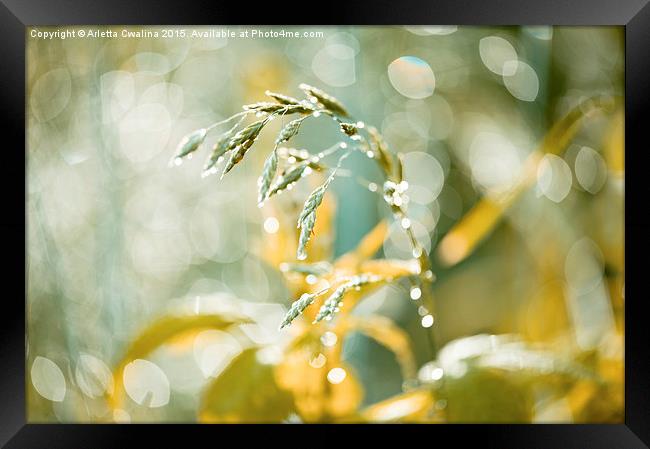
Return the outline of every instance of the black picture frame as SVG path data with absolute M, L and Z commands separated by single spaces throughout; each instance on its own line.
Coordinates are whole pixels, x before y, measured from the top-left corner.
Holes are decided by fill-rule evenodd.
M 26 283 L 25 244 L 25 190 L 26 156 L 18 150 L 25 145 L 25 50 L 26 26 L 36 25 L 137 24 L 244 24 L 249 23 L 344 24 L 581 25 L 624 25 L 626 40 L 626 206 L 625 219 L 626 240 L 634 243 L 626 246 L 625 375 L 625 423 L 618 425 L 541 425 L 345 426 L 345 431 L 364 433 L 359 437 L 410 444 L 420 441 L 427 445 L 474 442 L 481 447 L 545 448 L 549 447 L 640 448 L 650 446 L 649 326 L 645 323 L 642 263 L 634 264 L 646 250 L 650 220 L 643 216 L 643 201 L 650 192 L 650 186 L 643 182 L 644 158 L 648 145 L 642 138 L 648 112 L 650 60 L 650 8 L 647 0 L 606 1 L 602 0 L 482 0 L 391 1 L 303 4 L 294 7 L 287 4 L 202 1 L 185 3 L 125 0 L 98 2 L 78 0 L 2 0 L 0 7 L 0 68 L 3 164 L 0 179 L 3 204 L 0 222 L 1 246 L 4 250 L 2 277 L 4 286 L 3 323 L 0 327 L 0 380 L 0 444 L 8 448 L 119 448 L 138 444 L 137 439 L 151 446 L 180 440 L 186 447 L 204 437 L 205 444 L 225 444 L 224 432 L 248 446 L 252 437 L 301 444 L 307 441 L 337 444 L 338 435 L 326 426 L 228 426 L 146 425 L 42 425 L 26 423 L 25 388 L 25 307 Z

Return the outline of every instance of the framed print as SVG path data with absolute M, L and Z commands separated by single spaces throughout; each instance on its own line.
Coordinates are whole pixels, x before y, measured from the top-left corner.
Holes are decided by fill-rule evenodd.
M 129 447 L 156 440 L 214 441 L 216 429 L 248 442 L 250 424 L 260 438 L 320 438 L 313 433 L 340 429 L 382 439 L 436 441 L 440 437 L 492 447 L 648 447 L 648 357 L 642 274 L 646 221 L 643 216 L 645 147 L 641 142 L 646 110 L 650 7 L 640 0 L 613 6 L 604 2 L 519 2 L 429 3 L 325 5 L 316 17 L 290 18 L 287 5 L 264 5 L 255 19 L 234 5 L 129 3 L 7 2 L 2 6 L 4 68 L 2 72 L 5 155 L 3 237 L 7 251 L 5 273 L 7 320 L 3 328 L 2 443 L 9 447 Z

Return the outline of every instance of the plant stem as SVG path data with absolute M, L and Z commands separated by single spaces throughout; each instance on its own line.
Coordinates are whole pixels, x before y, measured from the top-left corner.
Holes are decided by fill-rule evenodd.
M 421 300 L 430 314 L 435 317 L 435 304 L 431 284 L 435 278 L 432 271 L 428 253 L 417 240 L 411 225 L 407 226 L 402 226 L 408 238 L 412 254 L 418 260 L 420 267 L 419 277 L 421 292 Z M 397 164 L 389 158 L 384 159 L 380 150 L 379 154 L 373 153 L 372 159 L 376 161 L 378 166 L 382 172 L 385 181 L 390 181 L 398 184 L 402 182 L 402 156 L 400 152 L 394 155 L 397 160 Z M 401 224 L 404 219 L 409 218 L 403 205 L 390 204 L 394 216 Z M 426 332 L 429 345 L 431 359 L 435 359 L 437 355 L 437 347 L 433 328 Z M 373 150 L 366 138 L 360 135 L 361 141 L 368 151 Z

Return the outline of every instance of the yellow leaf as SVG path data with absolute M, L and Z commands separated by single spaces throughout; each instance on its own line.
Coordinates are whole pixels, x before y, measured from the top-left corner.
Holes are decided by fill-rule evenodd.
M 384 423 L 405 422 L 409 423 L 418 422 L 441 422 L 442 418 L 440 414 L 434 410 L 434 396 L 432 392 L 427 390 L 418 390 L 401 394 L 372 405 L 362 410 L 357 417 L 347 420 L 355 422 Z
M 453 265 L 461 261 L 470 254 L 482 239 L 488 235 L 499 221 L 503 212 L 504 207 L 490 198 L 486 197 L 481 200 L 447 233 L 438 246 L 437 253 L 438 257 L 443 264 L 447 266 Z
M 236 357 L 225 369 L 206 389 L 202 397 L 199 415 L 200 422 L 223 423 L 279 423 L 286 419 L 294 410 L 293 400 L 290 394 L 279 387 L 275 381 L 273 366 L 261 363 L 257 356 L 258 348 L 252 348 L 246 350 Z
M 141 332 L 130 344 L 121 360 L 117 364 L 113 374 L 115 381 L 115 388 L 113 395 L 109 397 L 109 402 L 113 408 L 120 408 L 123 392 L 123 371 L 126 365 L 136 359 L 144 358 L 157 348 L 166 343 L 177 341 L 187 335 L 203 330 L 209 329 L 224 330 L 236 324 L 250 322 L 249 318 L 231 316 L 220 314 L 205 314 L 199 315 L 191 314 L 179 314 L 162 317 L 155 321 Z
M 400 277 L 411 276 L 417 276 L 420 272 L 420 265 L 418 261 L 414 259 L 407 260 L 389 259 L 379 259 L 362 262 L 359 271 L 365 274 L 380 276 L 384 278 L 389 282 Z
M 359 406 L 363 397 L 363 391 L 351 367 L 340 361 L 337 353 L 333 351 L 326 354 L 315 353 L 309 345 L 304 345 L 294 350 L 289 352 L 276 369 L 276 378 L 279 385 L 292 392 L 298 413 L 305 422 L 329 422 L 341 417 L 355 413 Z M 328 373 L 334 369 L 343 369 L 346 376 L 338 383 L 333 383 L 328 380 Z

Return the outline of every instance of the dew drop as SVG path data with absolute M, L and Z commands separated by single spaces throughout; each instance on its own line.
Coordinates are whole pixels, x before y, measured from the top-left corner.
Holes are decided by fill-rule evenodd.
M 340 384 L 345 378 L 347 374 L 345 370 L 343 368 L 337 367 L 332 369 L 328 372 L 327 377 L 328 381 L 333 384 Z
M 277 218 L 273 217 L 270 217 L 266 218 L 263 225 L 265 232 L 269 233 L 270 234 L 274 234 L 278 232 L 280 226 L 278 221 Z
M 427 328 L 429 328 L 433 325 L 434 321 L 434 317 L 430 314 L 429 314 L 422 317 L 421 322 L 422 327 Z
M 420 288 L 416 286 L 415 286 L 410 289 L 410 296 L 412 300 L 416 300 L 420 299 L 422 293 Z
M 320 368 L 324 366 L 326 362 L 327 361 L 326 356 L 321 353 L 319 353 L 316 357 L 312 358 L 309 363 L 313 368 Z

